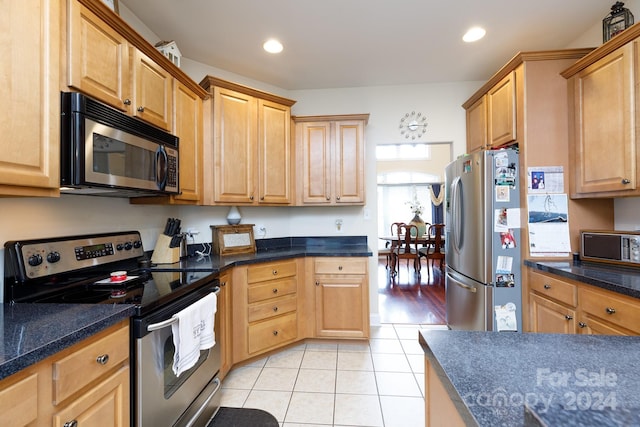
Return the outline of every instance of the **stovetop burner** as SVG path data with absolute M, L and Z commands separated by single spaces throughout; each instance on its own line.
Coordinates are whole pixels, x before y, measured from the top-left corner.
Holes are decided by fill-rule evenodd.
M 119 233 L 7 242 L 5 246 L 5 302 L 104 304 L 136 304 L 138 314 L 148 312 L 207 284 L 210 272 L 191 272 L 180 270 L 169 271 L 165 268 L 161 271 L 138 267 L 138 261 L 146 259 L 138 231 Z M 110 280 L 111 272 L 125 270 L 128 280 L 116 282 Z

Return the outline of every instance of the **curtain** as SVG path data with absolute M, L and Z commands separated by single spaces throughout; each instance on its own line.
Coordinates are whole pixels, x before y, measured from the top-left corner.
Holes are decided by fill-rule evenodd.
M 430 188 L 430 192 L 432 208 L 432 217 L 433 223 L 444 223 L 443 202 L 444 197 L 444 192 L 441 184 L 431 184 Z

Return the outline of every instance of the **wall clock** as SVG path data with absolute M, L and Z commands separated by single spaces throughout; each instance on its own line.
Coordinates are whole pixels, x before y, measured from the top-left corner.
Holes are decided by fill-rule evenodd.
M 399 128 L 401 134 L 407 139 L 415 140 L 425 134 L 428 123 L 427 123 L 426 118 L 422 113 L 413 111 L 410 113 L 406 113 L 400 120 Z

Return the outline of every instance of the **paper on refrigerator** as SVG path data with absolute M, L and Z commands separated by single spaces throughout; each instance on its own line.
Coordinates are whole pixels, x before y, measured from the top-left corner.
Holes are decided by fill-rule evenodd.
M 535 256 L 567 256 L 571 253 L 568 217 L 568 199 L 566 194 L 528 194 L 528 220 L 530 255 Z

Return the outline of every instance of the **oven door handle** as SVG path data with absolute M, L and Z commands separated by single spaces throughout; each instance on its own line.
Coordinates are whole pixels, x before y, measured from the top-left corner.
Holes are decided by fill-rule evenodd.
M 147 326 L 147 331 L 151 332 L 154 331 L 170 326 L 178 321 L 178 318 L 174 317 L 172 317 L 168 319 L 157 323 L 151 324 Z M 220 289 L 218 286 L 215 291 L 213 293 L 217 295 L 220 293 Z

